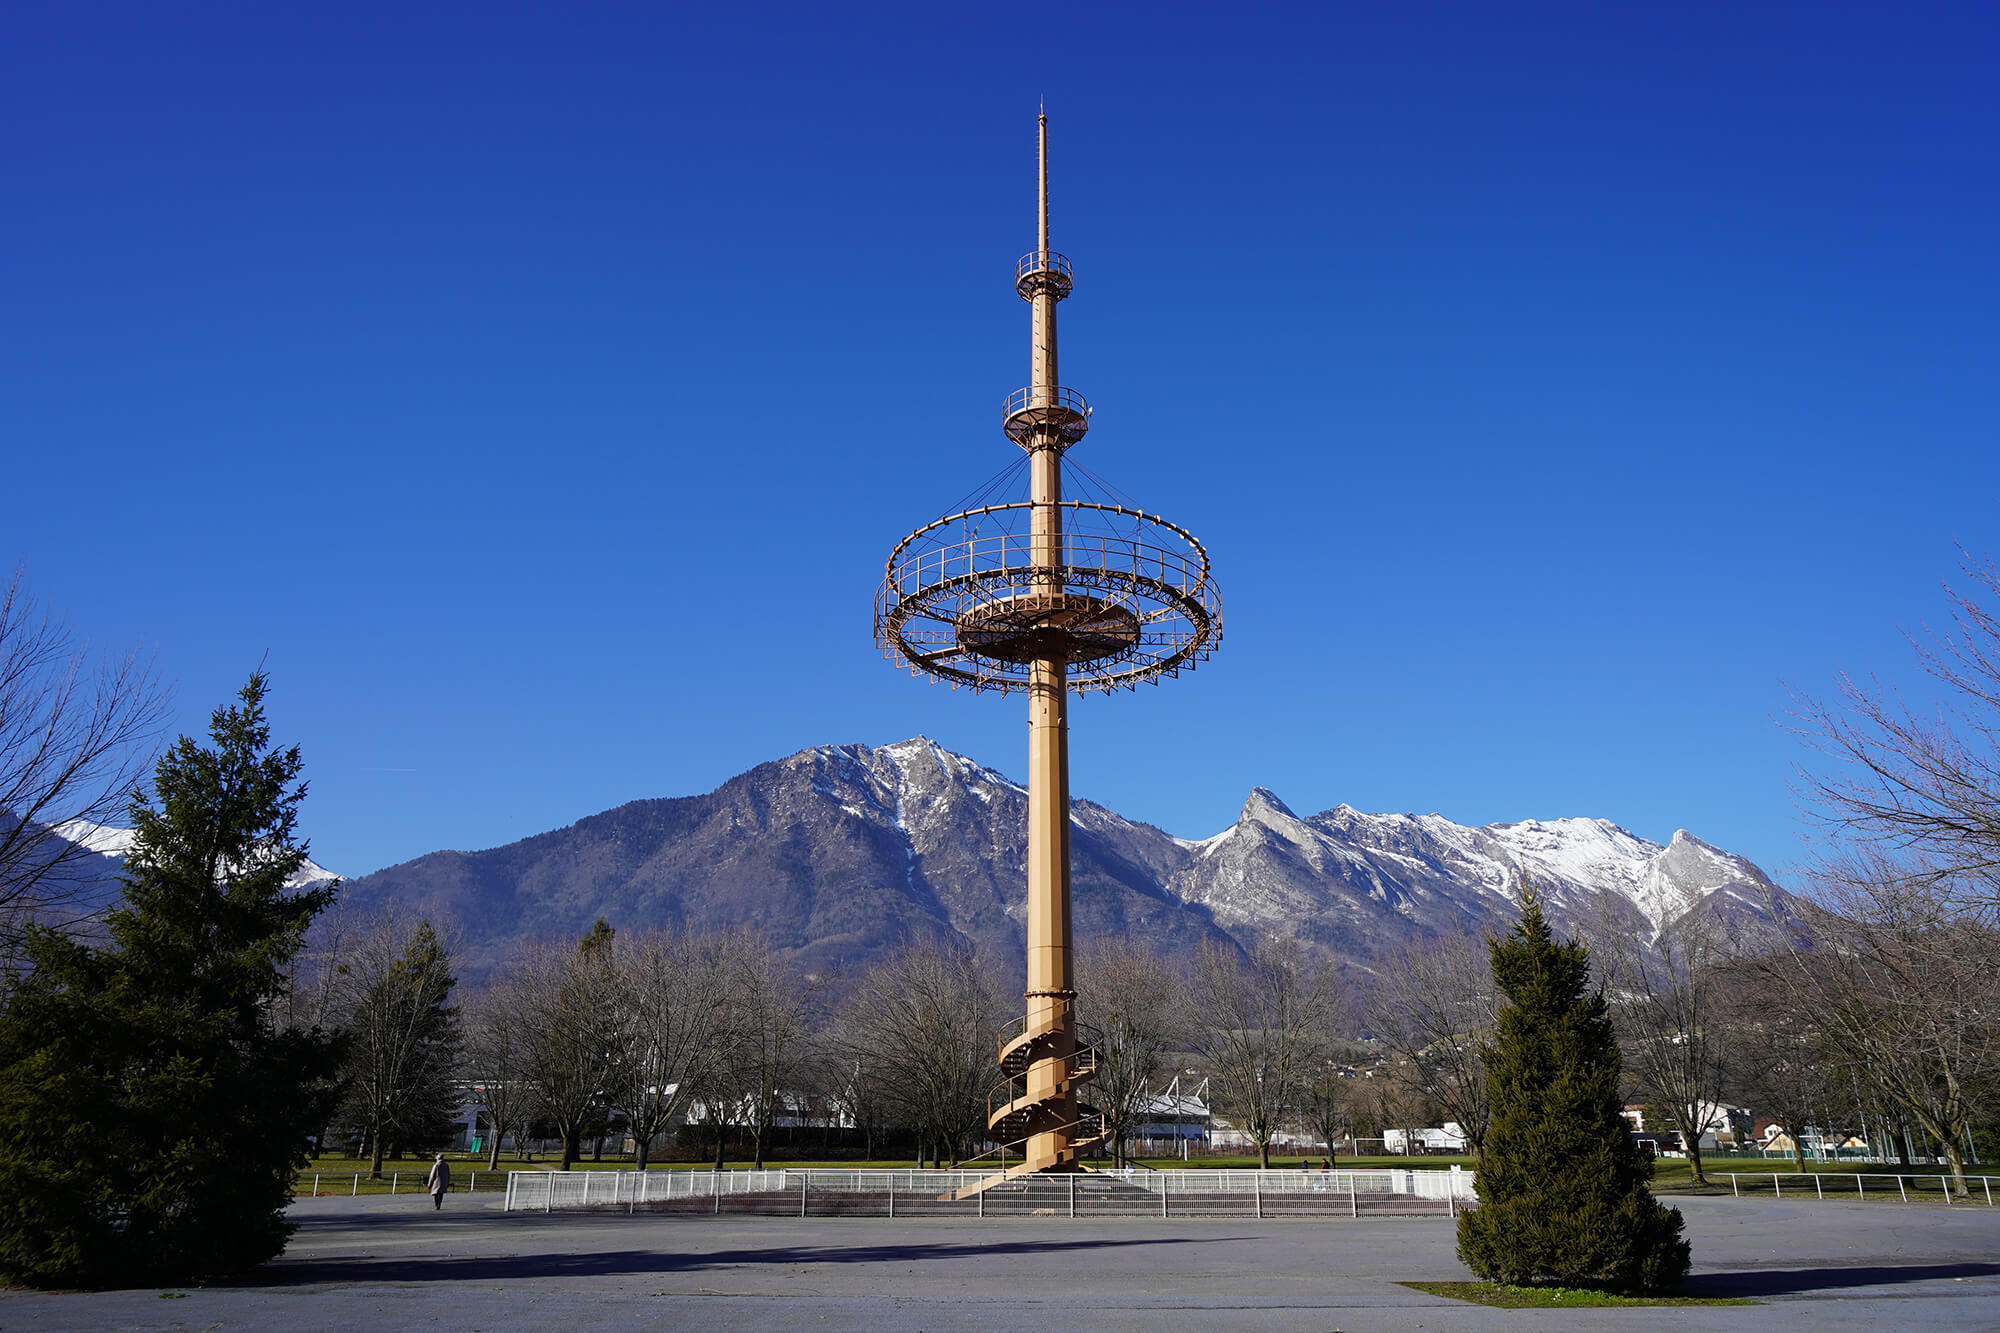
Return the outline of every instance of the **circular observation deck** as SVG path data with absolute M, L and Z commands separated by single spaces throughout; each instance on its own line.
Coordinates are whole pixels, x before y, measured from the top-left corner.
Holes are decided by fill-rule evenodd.
M 1074 389 L 1056 385 L 1022 387 L 1008 396 L 1003 412 L 1003 430 L 1009 439 L 1027 449 L 1039 442 L 1052 440 L 1058 447 L 1066 448 L 1080 441 L 1089 430 L 1091 410 L 1084 396 Z
M 1026 690 L 1035 661 L 1054 660 L 1067 664 L 1070 688 L 1081 691 L 1127 688 L 1189 670 L 1213 652 L 1221 638 L 1220 598 L 1204 548 L 1189 532 L 1167 521 L 1130 508 L 1077 501 L 1059 503 L 1064 531 L 1052 536 L 993 530 L 1028 521 L 1037 507 L 1032 501 L 990 506 L 939 519 L 905 538 L 892 553 L 876 600 L 874 633 L 885 656 L 950 684 L 1009 692 Z
M 1037 250 L 1022 256 L 1017 262 L 1016 290 L 1024 300 L 1032 300 L 1045 290 L 1059 300 L 1066 298 L 1073 290 L 1073 277 L 1070 260 L 1063 254 L 1051 251 Z

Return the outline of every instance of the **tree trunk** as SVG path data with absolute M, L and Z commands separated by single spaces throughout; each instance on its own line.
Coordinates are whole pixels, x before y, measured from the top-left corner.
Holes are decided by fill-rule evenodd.
M 1691 1184 L 1696 1185 L 1703 1185 L 1707 1183 L 1704 1176 L 1700 1152 L 1699 1135 L 1682 1134 L 1688 1150 L 1691 1174 Z
M 501 1141 L 505 1134 L 496 1132 L 493 1136 L 489 1153 L 489 1170 L 498 1170 L 498 1164 L 501 1148 Z
M 573 1126 L 562 1129 L 562 1156 L 560 1169 L 566 1172 L 572 1169 L 581 1154 L 580 1127 Z
M 384 1159 L 383 1138 L 378 1125 L 369 1133 L 371 1160 L 370 1174 L 373 1179 L 381 1179 Z
M 1942 1142 L 1945 1157 L 1950 1166 L 1958 1197 L 1966 1197 L 1968 1190 L 1961 1147 L 1949 1142 Z
M 649 1158 L 650 1135 L 642 1135 L 639 1131 L 639 1127 L 633 1125 L 633 1134 L 635 1145 L 635 1171 L 646 1171 Z
M 725 1166 L 725 1151 L 727 1128 L 727 1123 L 718 1117 L 716 1121 L 716 1150 L 715 1169 L 720 1172 Z
M 1262 1168 L 1268 1170 L 1270 1165 L 1270 1149 L 1269 1140 L 1264 1140 L 1259 1142 L 1260 1163 Z

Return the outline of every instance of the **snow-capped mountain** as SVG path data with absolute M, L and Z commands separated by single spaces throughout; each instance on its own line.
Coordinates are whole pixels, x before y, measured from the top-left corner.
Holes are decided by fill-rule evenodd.
M 134 840 L 134 830 L 98 824 L 83 820 L 71 820 L 52 826 L 51 831 L 103 859 L 101 864 L 84 866 L 74 873 L 75 878 L 101 881 L 113 885 L 110 896 L 114 898 L 117 875 Z M 320 883 L 339 878 L 337 874 L 308 859 L 298 872 L 287 879 L 287 886 L 295 888 Z
M 1456 934 L 1501 928 L 1517 914 L 1524 883 L 1533 882 L 1557 922 L 1569 929 L 1609 927 L 1648 944 L 1673 922 L 1699 907 L 1729 906 L 1731 918 L 1762 915 L 1778 889 L 1746 858 L 1720 851 L 1681 830 L 1664 847 L 1603 820 L 1575 818 L 1466 827 L 1435 814 L 1366 814 L 1345 806 L 1301 819 L 1268 790 L 1253 789 L 1235 826 L 1194 846 L 1194 858 L 1167 881 L 1178 897 L 1206 909 L 1230 933 L 1294 933 L 1343 955 L 1369 957 L 1415 932 Z
M 519 939 L 578 937 L 601 915 L 621 929 L 688 923 L 711 928 L 754 927 L 813 971 L 854 971 L 917 932 L 966 938 L 1004 973 L 1019 976 L 1025 891 L 1026 791 L 1020 783 L 922 737 L 885 746 L 818 746 L 748 771 L 705 796 L 637 801 L 504 847 L 478 852 L 438 852 L 348 883 L 349 907 L 401 906 L 451 926 L 464 944 L 467 976 L 496 967 Z M 1168 954 L 1186 953 L 1204 940 L 1248 942 L 1269 932 L 1293 935 L 1337 959 L 1364 967 L 1415 937 L 1502 928 L 1517 912 L 1524 879 L 1537 884 L 1559 926 L 1618 929 L 1644 941 L 1696 906 L 1726 904 L 1737 918 L 1760 916 L 1776 887 L 1751 863 L 1680 832 L 1664 847 L 1603 821 L 1579 818 L 1466 828 L 1438 815 L 1367 814 L 1342 806 L 1303 819 L 1262 788 L 1252 791 L 1234 825 L 1207 839 L 1187 841 L 1084 800 L 1072 804 L 1073 922 L 1078 941 L 1105 934 L 1137 935 Z

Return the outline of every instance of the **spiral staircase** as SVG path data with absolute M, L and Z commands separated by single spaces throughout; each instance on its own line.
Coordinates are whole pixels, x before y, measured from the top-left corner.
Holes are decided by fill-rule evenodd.
M 952 1198 L 965 1199 L 1021 1176 L 1040 1173 L 1089 1171 L 1080 1161 L 1082 1154 L 1107 1139 L 1100 1111 L 1077 1097 L 1078 1090 L 1097 1075 L 1098 1061 L 1096 1029 L 1048 1014 L 1017 1019 L 1000 1037 L 998 1061 L 1003 1079 L 988 1096 L 988 1132 L 997 1148 L 985 1156 L 1020 1154 L 1022 1160 L 953 1193 Z M 1062 1143 L 1067 1146 L 1036 1151 L 1036 1139 L 1044 1143 Z M 1060 1130 L 1069 1131 L 1059 1138 L 1051 1137 Z

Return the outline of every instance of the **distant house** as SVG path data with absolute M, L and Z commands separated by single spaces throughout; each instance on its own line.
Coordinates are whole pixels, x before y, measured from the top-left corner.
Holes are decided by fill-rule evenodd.
M 1462 1126 L 1456 1122 L 1446 1122 L 1443 1126 L 1413 1130 L 1385 1129 L 1383 1136 L 1385 1153 L 1396 1155 L 1456 1155 L 1468 1152 L 1470 1145 Z
M 1844 1152 L 1865 1153 L 1868 1147 L 1865 1137 L 1853 1130 L 1827 1129 L 1807 1124 L 1795 1138 L 1780 1121 L 1759 1118 L 1755 1127 L 1755 1141 L 1766 1153 L 1793 1154 L 1801 1141 L 1806 1154 L 1824 1158 Z
M 1732 1149 L 1752 1144 L 1752 1120 L 1747 1109 L 1719 1104 L 1708 1106 L 1704 1125 L 1697 1138 L 1698 1148 L 1705 1153 Z M 1620 1113 L 1628 1122 L 1636 1139 L 1649 1144 L 1657 1154 L 1685 1155 L 1688 1150 L 1686 1135 L 1677 1128 L 1666 1125 L 1647 1126 L 1644 1104 L 1627 1104 Z

